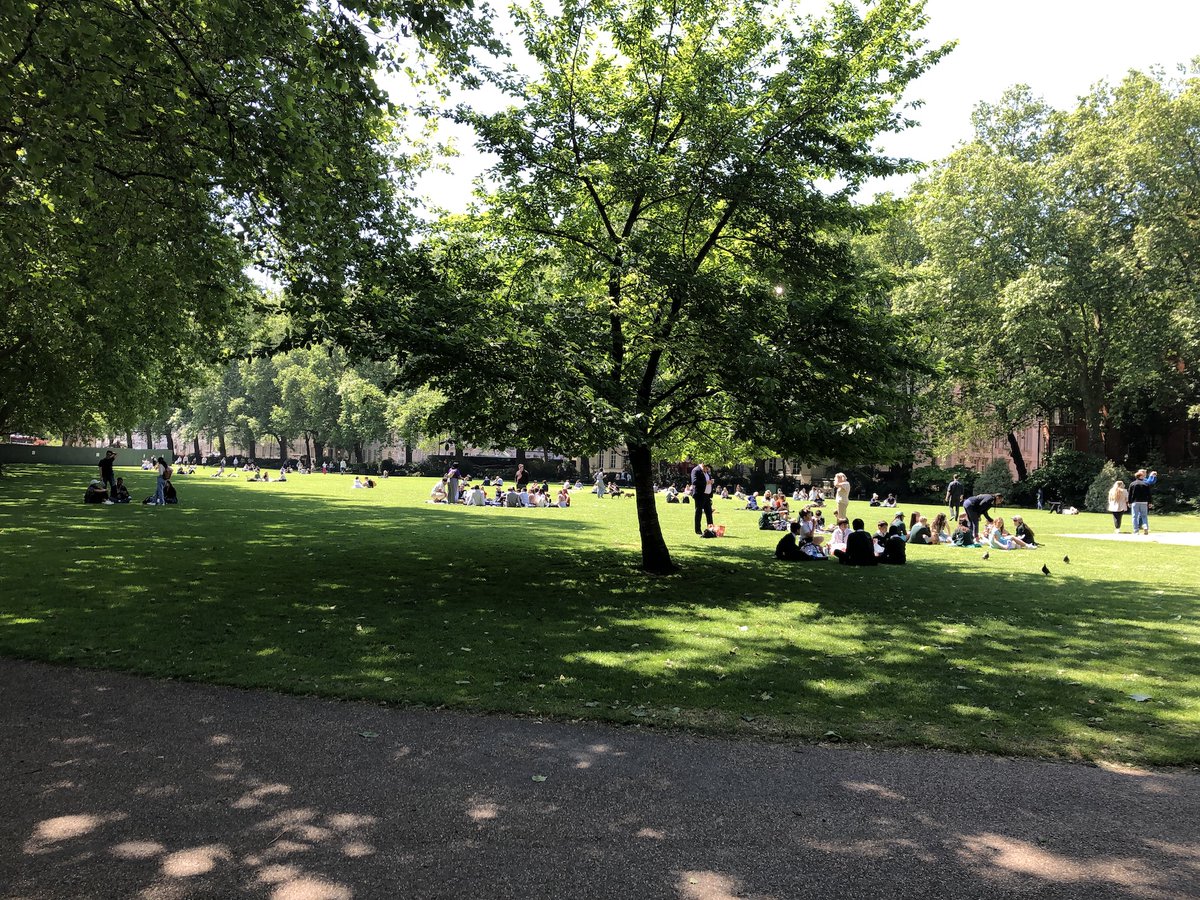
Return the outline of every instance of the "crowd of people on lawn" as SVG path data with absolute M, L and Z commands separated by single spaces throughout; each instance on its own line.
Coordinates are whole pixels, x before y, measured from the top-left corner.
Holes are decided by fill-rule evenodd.
M 946 512 L 938 512 L 932 520 L 915 511 L 906 519 L 893 493 L 882 499 L 873 493 L 868 505 L 896 510 L 891 519 L 879 519 L 874 532 L 867 531 L 865 520 L 846 518 L 852 486 L 843 472 L 835 474 L 832 486 L 796 485 L 790 499 L 799 507 L 793 519 L 789 498 L 782 491 L 746 493 L 739 484 L 732 491 L 716 484 L 710 465 L 697 464 L 682 490 L 672 483 L 662 490 L 667 503 L 693 503 L 695 534 L 708 538 L 724 536 L 725 527 L 713 525 L 713 497 L 743 502 L 741 509 L 760 512 L 759 529 L 785 531 L 776 546 L 775 557 L 784 560 L 836 559 L 847 565 L 904 564 L 908 545 L 948 545 L 1001 551 L 1037 549 L 1036 535 L 1020 514 L 1012 515 L 1012 531 L 1003 518 L 989 513 L 1003 503 L 1003 495 L 984 493 L 967 496 L 965 485 L 956 475 L 945 489 Z M 429 503 L 512 508 L 570 508 L 573 493 L 584 489 L 583 481 L 567 479 L 556 491 L 546 480 L 535 481 L 522 462 L 508 485 L 500 475 L 468 481 L 456 461 L 431 489 Z M 1149 535 L 1148 512 L 1158 473 L 1140 468 L 1129 485 L 1118 479 L 1108 493 L 1108 506 L 1118 535 L 1126 512 L 1131 513 L 1133 534 Z M 117 453 L 109 449 L 98 464 L 100 476 L 85 489 L 84 503 L 108 505 L 133 502 L 123 478 L 113 476 Z M 172 466 L 162 457 L 142 459 L 142 469 L 156 471 L 155 493 L 141 502 L 158 506 L 179 502 L 172 480 L 175 475 L 195 474 L 195 463 L 180 456 Z M 600 469 L 590 490 L 598 499 L 623 497 L 631 480 L 626 472 L 610 478 Z M 234 457 L 233 468 L 248 473 L 250 481 L 273 481 L 255 462 Z M 312 469 L 284 461 L 274 482 L 284 482 L 292 471 L 308 475 Z M 374 489 L 376 480 L 356 475 L 350 489 Z M 836 503 L 833 528 L 828 528 L 823 509 L 827 500 Z M 226 459 L 222 456 L 212 477 L 226 476 Z M 327 463 L 320 468 L 324 474 L 332 470 Z M 342 459 L 340 471 L 345 474 L 346 462 Z
M 556 493 L 546 480 L 535 481 L 522 463 L 518 465 L 513 481 L 506 485 L 502 476 L 486 477 L 473 482 L 464 478 L 459 466 L 455 461 L 449 469 L 431 488 L 429 502 L 437 504 L 453 504 L 481 507 L 524 508 L 570 508 L 572 490 L 582 490 L 583 482 L 565 482 Z

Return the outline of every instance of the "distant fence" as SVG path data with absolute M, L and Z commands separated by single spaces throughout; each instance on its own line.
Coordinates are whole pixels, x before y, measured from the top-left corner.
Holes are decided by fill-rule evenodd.
M 109 448 L 97 447 L 74 447 L 40 446 L 25 444 L 7 444 L 0 444 L 0 464 L 33 463 L 59 465 L 72 465 L 95 466 Z M 150 451 L 115 448 L 118 455 L 118 465 L 127 466 L 140 464 L 142 457 L 151 453 L 155 456 L 168 454 L 166 448 Z

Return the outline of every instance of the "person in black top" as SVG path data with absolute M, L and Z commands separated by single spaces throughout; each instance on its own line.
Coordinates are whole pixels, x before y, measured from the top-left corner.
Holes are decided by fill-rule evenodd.
M 775 555 L 776 559 L 792 561 L 803 560 L 807 557 L 797 542 L 797 538 L 801 533 L 802 528 L 799 522 L 791 523 L 790 529 L 779 540 L 775 549 Z
M 707 525 L 712 527 L 713 521 L 712 496 L 714 487 L 714 483 L 710 467 L 706 464 L 698 464 L 691 472 L 691 484 L 694 490 L 693 498 L 695 505 L 694 521 L 696 534 L 702 534 L 701 519 L 702 513 L 706 518 Z
M 518 491 L 527 486 L 530 479 L 529 475 L 526 470 L 523 463 L 518 465 L 514 478 Z
M 965 487 L 956 474 L 947 487 L 946 496 L 946 502 L 953 515 L 954 520 L 958 518 L 965 494 Z
M 854 520 L 852 524 L 853 529 L 847 537 L 845 550 L 835 550 L 834 554 L 842 564 L 857 566 L 873 566 L 877 564 L 872 536 L 866 531 L 863 520 L 859 518 Z
M 979 520 L 982 515 L 990 526 L 992 519 L 988 513 L 993 506 L 1002 505 L 1003 497 L 999 494 L 981 494 L 967 498 L 963 504 L 963 509 L 968 518 L 973 536 L 978 541 L 979 531 Z
M 99 461 L 98 466 L 102 483 L 109 490 L 109 499 L 116 501 L 116 482 L 113 469 L 116 459 L 116 455 L 114 451 L 108 450 L 104 458 Z
M 1144 534 L 1149 535 L 1148 511 L 1152 496 L 1152 488 L 1150 483 L 1147 479 L 1147 473 L 1145 469 L 1140 469 L 1135 474 L 1135 480 L 1128 485 L 1128 501 L 1132 519 L 1132 533 L 1136 534 L 1141 530 Z

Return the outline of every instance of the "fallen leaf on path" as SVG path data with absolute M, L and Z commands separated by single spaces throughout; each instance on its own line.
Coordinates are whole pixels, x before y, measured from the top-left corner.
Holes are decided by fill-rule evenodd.
M 547 780 L 547 776 L 541 775 L 533 775 L 531 778 L 532 781 L 537 782 L 544 782 Z
M 371 731 L 360 731 L 359 735 L 366 738 L 375 738 L 379 736 L 378 733 Z

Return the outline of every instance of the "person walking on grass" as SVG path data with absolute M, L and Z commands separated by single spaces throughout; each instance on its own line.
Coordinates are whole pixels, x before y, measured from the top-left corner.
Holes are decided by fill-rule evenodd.
M 108 450 L 104 458 L 99 461 L 98 466 L 101 477 L 101 481 L 109 493 L 109 499 L 115 502 L 117 498 L 117 493 L 116 482 L 113 469 L 117 456 L 114 451 Z
M 1123 516 L 1128 509 L 1129 493 L 1122 480 L 1117 480 L 1109 490 L 1107 507 L 1113 518 L 1114 528 L 1114 534 L 1120 534 Z
M 956 473 L 952 479 L 947 488 L 945 501 L 955 520 L 959 517 L 965 494 L 965 487 L 959 478 Z
M 714 483 L 710 466 L 706 464 L 697 464 L 691 472 L 691 484 L 693 488 L 693 498 L 695 505 L 694 521 L 696 535 L 702 535 L 701 518 L 703 514 L 709 527 L 713 525 L 713 511 L 712 506 Z
M 1135 474 L 1135 480 L 1128 486 L 1128 503 L 1132 518 L 1132 534 L 1138 534 L 1140 530 L 1144 535 L 1149 535 L 1148 511 L 1152 496 L 1152 487 L 1147 478 L 1147 470 L 1139 469 Z

